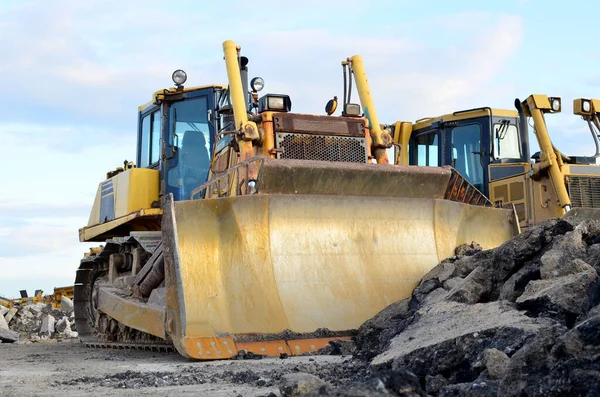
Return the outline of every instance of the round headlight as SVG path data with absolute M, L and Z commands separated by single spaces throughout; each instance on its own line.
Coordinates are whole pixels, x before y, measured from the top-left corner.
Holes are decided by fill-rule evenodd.
M 558 111 L 560 110 L 560 101 L 557 99 L 553 99 L 552 102 L 551 107 L 552 105 L 552 110 L 557 112 Z
M 590 112 L 591 108 L 591 106 L 590 101 L 586 100 L 583 100 L 582 103 L 582 110 L 585 112 Z
M 174 72 L 173 71 L 172 78 L 173 82 L 178 86 L 184 84 L 187 79 L 187 75 L 183 70 L 179 69 Z
M 260 77 L 254 77 L 251 81 L 250 85 L 253 92 L 257 92 L 261 91 L 264 87 L 264 80 Z

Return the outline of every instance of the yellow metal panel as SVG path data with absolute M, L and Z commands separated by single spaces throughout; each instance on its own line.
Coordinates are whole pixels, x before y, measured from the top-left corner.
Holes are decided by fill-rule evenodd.
M 117 227 L 139 218 L 146 217 L 155 218 L 162 215 L 162 209 L 154 208 L 150 209 L 142 209 L 124 216 L 102 224 L 85 227 L 79 230 L 80 242 L 93 241 L 99 241 L 95 238 Z
M 152 202 L 159 200 L 159 171 L 145 168 L 134 168 L 120 173 L 114 177 L 115 195 L 115 219 L 143 208 L 152 208 Z
M 490 115 L 489 110 L 485 109 L 480 109 L 467 112 L 462 112 L 455 115 L 453 114 L 447 114 L 439 117 L 423 119 L 423 121 L 419 121 L 414 123 L 413 127 L 413 131 L 428 127 L 434 122 L 442 120 L 447 121 L 455 121 L 474 118 L 481 117 L 485 117 Z M 502 117 L 508 117 L 517 118 L 518 114 L 516 110 L 500 109 L 492 108 L 492 115 Z
M 551 109 L 551 105 L 548 96 L 543 94 L 533 94 L 528 97 L 526 101 L 530 109 L 530 110 L 536 108 L 542 110 L 546 110 Z
M 135 168 L 124 172 L 129 174 L 129 183 L 128 190 L 130 193 L 128 196 L 128 205 L 126 211 L 128 213 L 144 208 L 150 208 L 153 202 L 159 200 L 159 172 L 160 171 L 142 168 Z
M 111 178 L 113 187 L 113 193 L 115 202 L 114 211 L 115 209 L 114 218 L 116 219 L 144 208 L 151 208 L 153 202 L 159 200 L 159 171 L 145 168 L 133 168 L 120 173 Z M 90 216 L 87 227 L 97 225 L 103 221 L 100 218 L 101 197 L 102 185 L 103 181 L 98 188 Z
M 300 333 L 313 332 L 322 326 L 336 332 L 354 329 L 389 304 L 409 296 L 424 274 L 443 259 L 453 255 L 456 245 L 477 241 L 486 249 L 497 246 L 516 234 L 516 225 L 509 222 L 510 212 L 502 209 L 479 207 L 441 200 L 380 197 L 289 195 L 283 194 L 175 202 L 166 223 L 174 222 L 163 231 L 167 242 L 166 272 L 168 276 L 167 305 L 169 332 L 182 355 L 195 356 L 193 340 L 221 335 L 252 334 L 277 334 L 287 329 Z

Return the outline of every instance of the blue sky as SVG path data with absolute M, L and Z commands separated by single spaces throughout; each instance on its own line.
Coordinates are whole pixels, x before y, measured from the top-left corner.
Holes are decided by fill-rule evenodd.
M 171 71 L 181 67 L 188 72 L 188 85 L 226 84 L 221 44 L 224 40 L 233 39 L 250 59 L 250 74 L 265 78 L 265 92 L 289 93 L 296 112 L 323 114 L 324 104 L 334 95 L 342 96 L 341 60 L 355 54 L 362 54 L 381 122 L 409 121 L 479 106 L 511 108 L 515 97 L 523 99 L 534 92 L 563 97 L 564 113 L 547 117 L 555 145 L 568 154 L 593 155 L 593 142 L 583 121 L 570 113 L 573 98 L 600 96 L 600 52 L 594 44 L 596 20 L 600 7 L 595 1 L 579 6 L 559 1 L 524 0 L 488 1 L 337 1 L 225 1 L 216 2 L 144 0 L 31 1 L 1 0 L 0 9 L 0 152 L 4 164 L 1 173 L 4 188 L 0 190 L 0 294 L 16 296 L 19 289 L 51 291 L 53 287 L 72 284 L 79 260 L 90 245 L 78 243 L 77 230 L 86 223 L 96 189 L 107 171 L 134 157 L 137 105 L 147 102 L 154 91 L 171 85 Z

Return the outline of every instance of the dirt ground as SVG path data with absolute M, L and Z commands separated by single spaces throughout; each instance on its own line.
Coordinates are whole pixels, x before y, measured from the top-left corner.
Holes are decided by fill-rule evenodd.
M 0 397 L 42 396 L 46 397 L 53 396 L 69 397 L 95 395 L 110 396 L 263 396 L 279 396 L 278 382 L 283 374 L 293 372 L 307 372 L 336 382 L 345 382 L 344 374 L 339 371 L 350 358 L 341 356 L 310 356 L 283 358 L 268 358 L 248 360 L 223 360 L 207 362 L 190 361 L 175 353 L 154 352 L 150 351 L 101 349 L 87 348 L 78 342 L 65 342 L 18 344 L 0 344 Z M 357 373 L 353 368 L 343 371 L 350 377 Z

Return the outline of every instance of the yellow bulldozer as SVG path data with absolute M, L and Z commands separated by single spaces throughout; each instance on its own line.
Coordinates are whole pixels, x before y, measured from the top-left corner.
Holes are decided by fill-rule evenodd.
M 324 115 L 292 113 L 289 94 L 259 94 L 265 83 L 261 78 L 248 79 L 248 60 L 231 40 L 222 43 L 229 85 L 185 87 L 187 76 L 181 69 L 172 74 L 175 87 L 155 92 L 150 102 L 138 108 L 137 158 L 110 172 L 99 185 L 88 224 L 79 231 L 81 242 L 102 242 L 81 260 L 74 286 L 75 318 L 81 340 L 90 346 L 173 347 L 182 355 L 194 359 L 230 358 L 244 352 L 270 356 L 303 354 L 324 347 L 330 340 L 348 338 L 366 320 L 391 303 L 409 296 L 424 274 L 443 259 L 453 255 L 455 247 L 475 240 L 485 248 L 494 248 L 520 232 L 514 211 L 496 207 L 452 167 L 426 167 L 391 164 L 387 152 L 393 144 L 391 135 L 379 125 L 361 56 L 354 56 L 345 61 L 363 105 L 344 103 L 341 116 L 332 116 L 338 102 L 330 101 Z
M 473 185 L 497 206 L 514 206 L 522 230 L 542 221 L 553 217 L 582 218 L 600 218 L 597 210 L 600 206 L 600 167 L 595 162 L 600 156 L 600 144 L 598 136 L 600 129 L 600 101 L 595 99 L 576 98 L 573 103 L 573 112 L 583 118 L 588 124 L 596 149 L 593 156 L 567 156 L 560 152 L 551 141 L 544 116 L 562 111 L 562 98 L 543 95 L 530 95 L 525 101 L 515 100 L 516 110 L 496 109 L 485 107 L 459 111 L 439 117 L 418 120 L 414 123 L 398 122 L 387 127 L 399 148 L 396 159 L 396 163 L 432 166 L 451 165 Z M 533 122 L 533 130 L 541 151 L 530 157 L 529 130 L 529 117 Z

